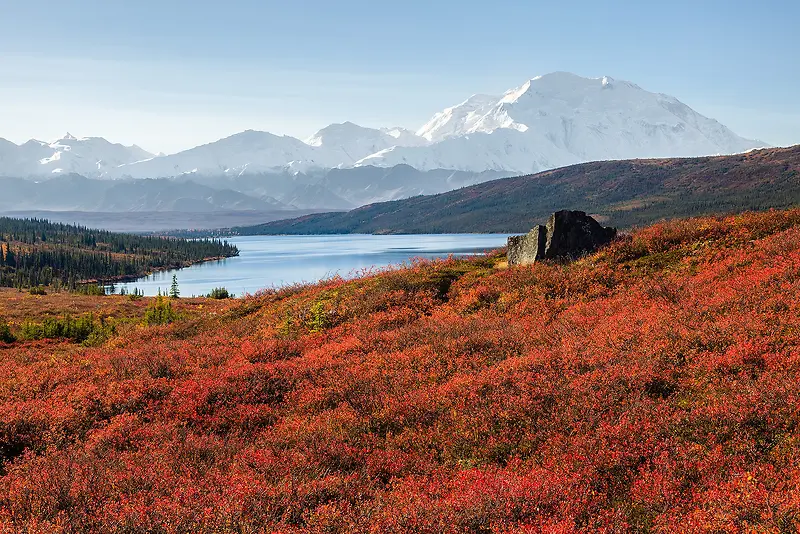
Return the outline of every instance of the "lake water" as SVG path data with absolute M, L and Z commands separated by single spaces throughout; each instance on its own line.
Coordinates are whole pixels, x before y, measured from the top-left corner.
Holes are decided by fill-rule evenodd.
M 133 282 L 115 285 L 117 293 L 123 287 L 130 293 L 135 287 L 149 296 L 157 294 L 160 288 L 163 294 L 169 290 L 173 274 L 177 275 L 181 296 L 204 295 L 216 287 L 224 287 L 237 296 L 264 288 L 279 287 L 300 282 L 311 282 L 337 275 L 348 277 L 355 276 L 364 269 L 402 264 L 413 258 L 443 258 L 449 255 L 462 256 L 485 252 L 504 246 L 508 236 L 504 234 L 436 234 L 432 235 L 342 235 L 316 236 L 252 236 L 229 238 L 239 249 L 240 256 L 232 258 L 199 264 L 180 270 L 160 272 Z

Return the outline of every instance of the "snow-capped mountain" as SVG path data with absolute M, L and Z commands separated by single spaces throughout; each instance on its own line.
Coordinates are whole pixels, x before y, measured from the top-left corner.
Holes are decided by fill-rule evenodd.
M 395 139 L 394 146 L 420 146 L 428 144 L 428 140 L 418 135 L 413 131 L 400 127 L 394 127 L 392 128 L 381 128 L 380 131 Z
M 42 176 L 75 173 L 90 177 L 99 177 L 122 165 L 154 157 L 150 153 L 135 145 L 125 146 L 109 142 L 103 138 L 95 137 L 78 138 L 68 133 L 64 137 L 50 143 L 34 140 L 18 145 L 4 139 L 0 140 L 0 175 L 13 176 Z
M 33 140 L 19 146 L 0 139 L 0 176 L 26 177 L 70 173 L 111 179 L 128 178 L 155 178 L 185 176 L 227 176 L 369 166 L 388 167 L 404 164 L 420 170 L 447 169 L 478 173 L 486 170 L 514 173 L 528 173 L 593 160 L 662 157 L 680 157 L 735 153 L 768 145 L 740 137 L 713 119 L 706 118 L 671 96 L 648 92 L 629 82 L 608 78 L 585 78 L 569 73 L 557 72 L 531 79 L 501 96 L 477 95 L 436 114 L 416 132 L 400 128 L 369 129 L 349 122 L 327 126 L 304 141 L 291 137 L 249 130 L 177 154 L 153 156 L 138 147 L 113 144 L 101 138 L 76 138 L 70 135 L 50 144 Z
M 489 170 L 524 173 L 570 165 L 577 162 L 575 157 L 562 149 L 552 148 L 545 143 L 546 139 L 539 139 L 540 143 L 532 142 L 533 135 L 523 133 L 513 129 L 499 129 L 491 133 L 482 132 L 450 137 L 423 147 L 393 147 L 371 155 L 357 162 L 355 166 L 393 167 L 397 165 L 407 165 L 420 170 L 444 169 L 477 172 Z
M 386 131 L 362 127 L 349 122 L 334 124 L 320 130 L 304 142 L 291 136 L 279 136 L 266 132 L 248 130 L 205 145 L 171 155 L 154 157 L 147 160 L 119 166 L 104 173 L 107 178 L 136 178 L 173 177 L 187 174 L 210 175 L 232 175 L 274 172 L 284 170 L 303 172 L 310 170 L 352 166 L 357 161 L 371 154 L 395 145 L 412 146 L 425 144 L 425 140 L 408 131 L 397 129 Z
M 416 133 L 432 143 L 424 147 L 395 147 L 366 157 L 355 165 L 391 166 L 407 164 L 422 170 L 437 168 L 472 170 L 500 169 L 524 173 L 535 172 L 558 166 L 594 160 L 660 157 L 682 157 L 734 153 L 765 146 L 763 142 L 741 138 L 715 120 L 704 117 L 673 97 L 649 92 L 632 83 L 607 77 L 591 79 L 568 73 L 558 72 L 534 78 L 498 97 L 476 95 L 437 114 Z
M 479 121 L 488 110 L 497 103 L 499 97 L 478 94 L 472 96 L 460 104 L 446 109 L 437 113 L 415 133 L 431 142 L 437 142 L 447 138 L 470 133 L 470 129 L 473 124 Z
M 426 140 L 407 130 L 401 128 L 385 129 L 381 130 L 363 127 L 350 122 L 346 122 L 339 124 L 333 124 L 320 130 L 305 141 L 309 145 L 321 149 L 340 162 L 339 166 L 349 166 L 370 155 L 395 146 L 421 146 L 427 144 Z
M 150 159 L 118 167 L 106 173 L 107 178 L 151 178 L 174 177 L 188 174 L 215 175 L 234 175 L 266 172 L 286 168 L 295 168 L 300 171 L 310 167 L 330 168 L 339 164 L 339 160 L 331 155 L 291 136 L 278 136 L 267 132 L 248 130 L 213 142 L 171 155 L 154 157 Z

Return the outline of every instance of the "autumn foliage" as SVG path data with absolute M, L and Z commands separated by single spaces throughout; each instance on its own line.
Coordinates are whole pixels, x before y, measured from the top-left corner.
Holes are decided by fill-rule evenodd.
M 800 518 L 800 209 L 663 223 L 624 236 L 599 253 L 568 265 L 543 264 L 499 270 L 500 256 L 418 263 L 407 268 L 269 292 L 221 305 L 211 313 L 186 313 L 169 325 L 129 324 L 99 346 L 82 346 L 62 339 L 0 343 L 0 525 L 10 532 L 553 532 L 797 532 Z

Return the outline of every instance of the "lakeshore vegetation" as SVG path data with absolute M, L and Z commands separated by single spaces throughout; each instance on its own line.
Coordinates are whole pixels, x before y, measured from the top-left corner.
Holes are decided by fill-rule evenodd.
M 203 239 L 193 240 L 117 233 L 35 219 L 17 219 L 0 217 L 0 287 L 34 288 L 44 286 L 74 290 L 90 284 L 136 279 L 157 270 L 180 268 L 209 259 L 234 256 L 238 254 L 236 247 L 220 239 Z

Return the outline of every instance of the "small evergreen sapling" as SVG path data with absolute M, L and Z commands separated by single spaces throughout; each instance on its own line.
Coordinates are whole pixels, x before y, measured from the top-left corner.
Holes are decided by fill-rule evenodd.
M 172 282 L 169 294 L 170 298 L 176 299 L 180 297 L 180 292 L 177 279 L 177 275 L 173 275 Z

